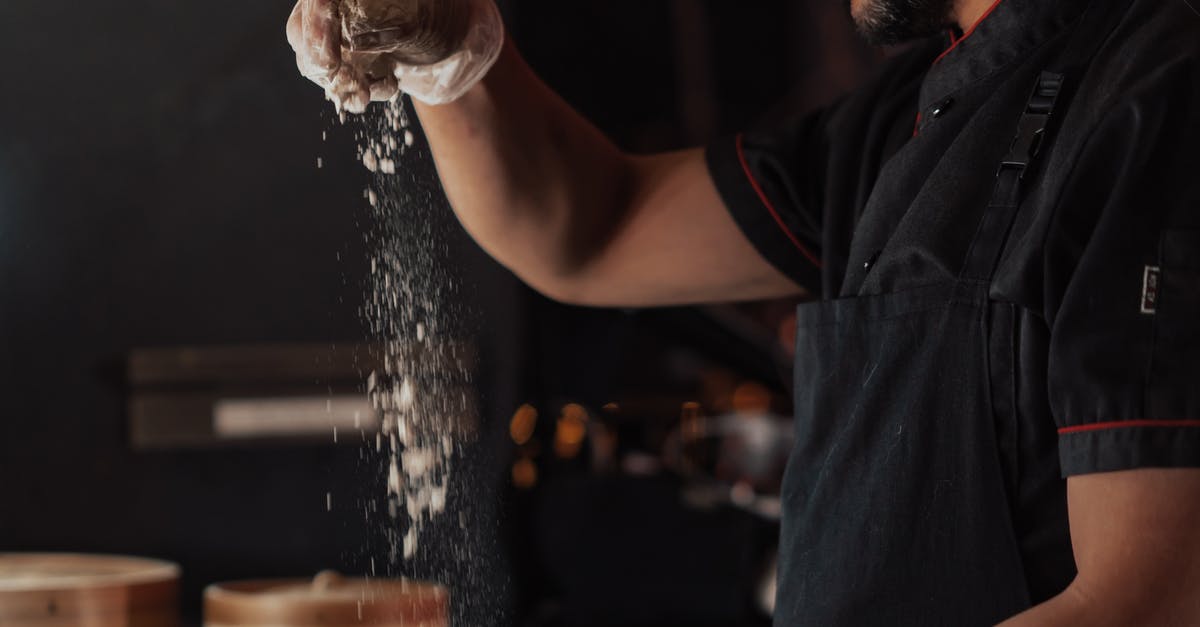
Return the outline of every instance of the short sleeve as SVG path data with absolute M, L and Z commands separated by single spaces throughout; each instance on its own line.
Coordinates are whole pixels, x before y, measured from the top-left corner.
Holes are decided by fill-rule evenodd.
M 707 147 L 706 158 L 709 172 L 727 208 L 737 224 L 759 253 L 778 270 L 812 293 L 820 291 L 822 203 L 820 185 L 823 181 L 828 152 L 823 130 L 826 123 L 825 111 L 817 111 L 794 119 L 773 129 L 740 134 L 718 140 Z
M 1099 124 L 1076 163 L 1046 241 L 1046 290 L 1051 333 L 1048 370 L 1050 399 L 1058 430 L 1060 459 L 1064 476 L 1147 467 L 1200 467 L 1200 170 L 1200 134 L 1188 102 L 1196 102 L 1196 81 L 1190 72 L 1177 76 L 1165 71 L 1154 79 L 1160 84 L 1180 86 L 1126 101 Z

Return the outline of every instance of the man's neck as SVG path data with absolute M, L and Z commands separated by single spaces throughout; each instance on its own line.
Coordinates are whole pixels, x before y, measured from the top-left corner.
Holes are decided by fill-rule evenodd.
M 977 24 L 983 17 L 997 2 L 997 0 L 955 0 L 954 5 L 954 13 L 953 18 L 963 32 L 967 31 Z

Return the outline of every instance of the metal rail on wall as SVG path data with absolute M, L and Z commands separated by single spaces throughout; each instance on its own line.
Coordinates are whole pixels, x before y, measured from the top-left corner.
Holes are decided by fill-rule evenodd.
M 135 450 L 224 447 L 239 445 L 288 445 L 326 443 L 359 443 L 359 433 L 372 434 L 380 428 L 380 416 L 370 402 L 364 385 L 368 375 L 379 368 L 379 347 L 369 344 L 338 344 L 318 343 L 134 349 L 127 363 L 129 442 Z M 414 345 L 413 354 L 419 358 L 423 351 L 441 350 L 471 370 L 475 361 L 472 349 L 458 342 L 439 348 Z M 467 381 L 449 382 L 460 393 L 446 395 L 461 399 L 464 415 L 475 415 L 475 395 Z

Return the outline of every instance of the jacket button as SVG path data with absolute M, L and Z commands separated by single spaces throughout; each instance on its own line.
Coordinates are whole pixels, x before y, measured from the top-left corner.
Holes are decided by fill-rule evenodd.
M 936 105 L 935 105 L 931 112 L 932 118 L 938 118 L 945 114 L 946 111 L 953 105 L 954 101 L 952 98 L 948 98 Z
M 873 253 L 863 265 L 864 270 L 869 271 L 875 264 L 878 260 L 880 256 L 882 251 L 877 251 Z

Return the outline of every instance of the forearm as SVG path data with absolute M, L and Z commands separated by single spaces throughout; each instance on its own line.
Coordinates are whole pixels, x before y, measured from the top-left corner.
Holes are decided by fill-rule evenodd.
M 1145 468 L 1133 470 L 1072 476 L 1067 481 L 1072 543 L 1079 574 L 1063 593 L 1001 624 L 1005 627 L 1076 625 L 1096 627 L 1135 625 L 1200 625 L 1200 544 L 1194 531 L 1200 515 L 1200 472 L 1192 468 Z
M 456 102 L 435 106 L 416 103 L 416 109 L 431 146 L 437 170 L 454 211 L 467 231 L 486 251 L 534 287 L 551 294 L 564 292 L 616 229 L 634 185 L 631 161 L 597 130 L 541 82 L 509 43 L 504 51 L 484 80 Z

